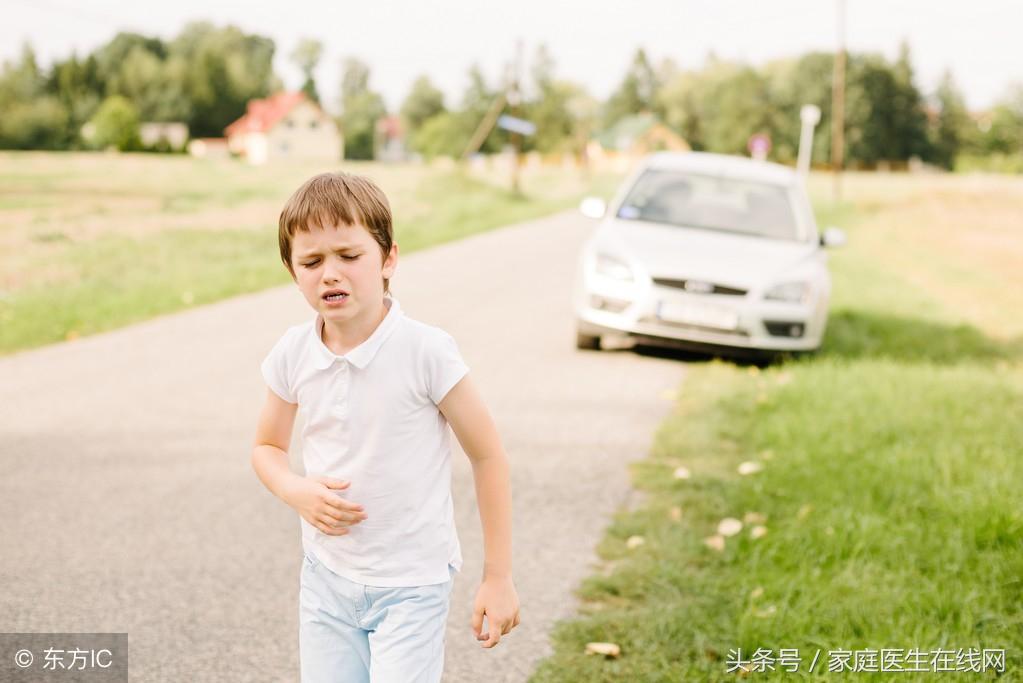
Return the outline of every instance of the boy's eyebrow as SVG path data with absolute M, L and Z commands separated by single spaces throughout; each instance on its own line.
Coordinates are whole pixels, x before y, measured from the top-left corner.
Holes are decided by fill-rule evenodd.
M 345 252 L 349 252 L 358 250 L 360 248 L 357 246 L 346 246 L 337 247 L 333 250 L 338 253 Z M 306 258 L 312 256 L 318 255 L 322 252 L 316 249 L 309 251 L 305 252 L 298 257 L 301 258 Z

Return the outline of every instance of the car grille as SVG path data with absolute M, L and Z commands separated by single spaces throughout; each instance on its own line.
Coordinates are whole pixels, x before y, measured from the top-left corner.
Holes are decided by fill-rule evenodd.
M 697 293 L 714 294 L 732 296 L 746 296 L 747 290 L 715 284 L 711 284 L 709 291 L 696 290 L 695 285 L 691 284 L 687 287 L 687 284 L 692 281 L 684 279 L 658 278 L 654 277 L 653 282 L 660 286 L 681 289 L 693 293 Z
M 686 330 L 705 332 L 709 332 L 741 338 L 748 338 L 750 335 L 749 331 L 741 328 L 732 330 L 724 330 L 719 328 L 708 326 L 690 324 L 660 319 L 654 316 L 644 316 L 639 319 L 639 323 L 650 325 L 661 326 Z

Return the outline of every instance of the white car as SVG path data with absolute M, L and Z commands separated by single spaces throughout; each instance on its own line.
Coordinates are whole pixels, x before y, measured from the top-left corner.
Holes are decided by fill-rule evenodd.
M 600 349 L 602 338 L 613 337 L 656 345 L 695 347 L 702 350 L 811 351 L 819 348 L 826 325 L 831 284 L 823 247 L 844 244 L 846 235 L 836 227 L 819 234 L 801 176 L 786 166 L 734 156 L 689 152 L 649 155 L 622 186 L 608 209 L 602 199 L 586 198 L 580 208 L 585 215 L 603 220 L 581 250 L 574 296 L 578 348 Z

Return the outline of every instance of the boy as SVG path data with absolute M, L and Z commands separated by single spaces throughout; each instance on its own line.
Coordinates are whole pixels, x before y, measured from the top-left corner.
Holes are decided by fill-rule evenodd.
M 301 578 L 299 639 L 302 682 L 439 681 L 443 669 L 445 625 L 453 576 L 462 563 L 450 492 L 450 426 L 471 461 L 484 535 L 485 571 L 473 605 L 472 629 L 483 647 L 490 648 L 519 623 L 518 600 L 511 576 L 511 503 L 508 463 L 491 416 L 471 380 L 453 338 L 444 331 L 405 317 L 388 287 L 397 264 L 389 204 L 381 190 L 367 178 L 341 173 L 325 173 L 307 180 L 287 202 L 278 220 L 281 259 L 316 315 L 315 320 L 288 329 L 264 359 L 261 370 L 268 387 L 252 454 L 252 466 L 265 486 L 301 515 L 304 556 Z M 298 406 L 307 418 L 302 436 L 305 477 L 289 470 L 287 451 Z

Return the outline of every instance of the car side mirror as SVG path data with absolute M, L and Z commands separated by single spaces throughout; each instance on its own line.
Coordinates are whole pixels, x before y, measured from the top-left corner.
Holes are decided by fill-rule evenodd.
M 827 227 L 820 237 L 820 245 L 826 247 L 839 247 L 845 245 L 847 240 L 845 232 L 837 227 Z
M 606 212 L 607 208 L 606 202 L 602 199 L 598 197 L 586 197 L 581 202 L 579 208 L 580 212 L 585 216 L 589 218 L 598 219 L 603 218 Z

